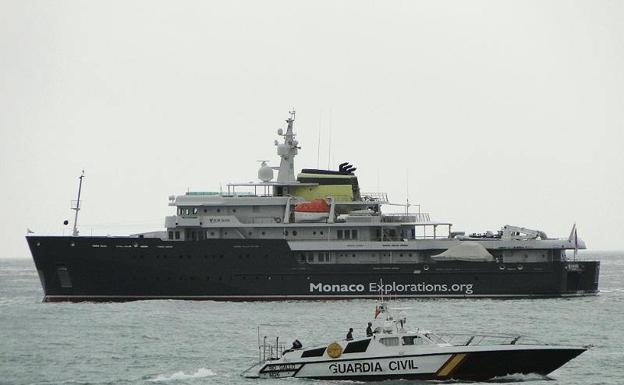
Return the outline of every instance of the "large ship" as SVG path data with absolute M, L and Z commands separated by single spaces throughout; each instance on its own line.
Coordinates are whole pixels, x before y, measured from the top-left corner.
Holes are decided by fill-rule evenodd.
M 295 176 L 294 160 L 300 148 L 293 129 L 296 113 L 291 112 L 284 129 L 277 130 L 283 141 L 275 141 L 281 165 L 273 167 L 263 161 L 258 172 L 258 182 L 227 184 L 227 192 L 190 192 L 169 198 L 169 205 L 175 208 L 176 214 L 165 218 L 165 230 L 125 236 L 80 236 L 77 227 L 80 194 L 79 190 L 73 234 L 69 236 L 44 236 L 29 234 L 27 239 L 44 291 L 44 301 L 120 301 L 154 299 L 234 300 L 299 300 L 375 298 L 382 292 L 395 297 L 441 297 L 464 298 L 489 297 L 550 297 L 592 295 L 598 292 L 599 261 L 576 261 L 576 250 L 586 248 L 574 229 L 566 238 L 550 238 L 542 231 L 506 225 L 496 232 L 468 234 L 454 231 L 451 223 L 432 220 L 429 214 L 421 212 L 386 213 L 381 208 L 391 203 L 385 193 L 362 193 L 352 164 L 342 162 L 336 170 L 304 169 Z

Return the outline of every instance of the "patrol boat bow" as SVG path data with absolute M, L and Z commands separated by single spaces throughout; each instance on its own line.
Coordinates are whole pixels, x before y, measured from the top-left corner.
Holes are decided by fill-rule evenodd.
M 587 347 L 560 346 L 535 343 L 521 336 L 491 335 L 440 335 L 424 330 L 409 331 L 405 329 L 406 315 L 402 310 L 396 316 L 392 310 L 383 304 L 377 308 L 376 313 L 381 313 L 383 322 L 376 328 L 372 336 L 364 339 L 336 341 L 326 345 L 304 348 L 299 344 L 288 350 L 276 338 L 275 343 L 268 343 L 266 337 L 259 346 L 260 358 L 258 363 L 241 374 L 249 378 L 275 378 L 290 377 L 320 379 L 367 381 L 394 379 L 445 380 L 464 380 L 481 381 L 513 374 L 534 374 L 547 375 L 585 351 Z

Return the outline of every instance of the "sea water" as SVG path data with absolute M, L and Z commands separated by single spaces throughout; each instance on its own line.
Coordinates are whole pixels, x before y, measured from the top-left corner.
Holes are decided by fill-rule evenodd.
M 354 337 L 364 336 L 367 321 L 372 318 L 376 302 L 372 300 L 263 302 L 203 302 L 163 300 L 120 303 L 42 303 L 42 290 L 32 261 L 24 259 L 0 259 L 0 384 L 239 384 L 256 385 L 328 384 L 337 382 L 294 379 L 266 380 L 242 378 L 239 374 L 258 359 L 258 325 L 261 335 L 278 335 L 288 345 L 296 338 L 307 346 L 343 339 L 350 326 L 354 328 Z M 501 383 L 552 384 L 624 384 L 624 252 L 593 255 L 601 260 L 600 295 L 575 298 L 502 300 L 481 299 L 401 300 L 399 306 L 408 307 L 408 326 L 455 333 L 505 333 L 526 335 L 545 342 L 573 345 L 594 345 L 591 349 L 546 377 L 536 375 L 504 377 L 493 381 Z M 400 384 L 423 383 L 416 381 L 391 381 Z

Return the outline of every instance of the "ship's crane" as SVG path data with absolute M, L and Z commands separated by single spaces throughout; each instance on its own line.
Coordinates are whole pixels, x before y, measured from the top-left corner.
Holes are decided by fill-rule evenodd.
M 543 240 L 549 239 L 545 232 L 539 230 L 535 230 L 516 226 L 506 225 L 502 228 L 502 232 L 501 239 L 535 239 L 539 238 Z

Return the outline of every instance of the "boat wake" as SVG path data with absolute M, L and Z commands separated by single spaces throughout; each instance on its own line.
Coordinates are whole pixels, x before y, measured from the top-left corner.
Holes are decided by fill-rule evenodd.
M 489 383 L 511 383 L 520 382 L 543 381 L 554 381 L 553 378 L 535 373 L 531 374 L 513 374 L 505 376 L 497 377 L 487 381 Z
M 164 382 L 181 380 L 202 378 L 214 376 L 217 374 L 215 372 L 209 369 L 203 368 L 199 368 L 197 371 L 191 374 L 188 374 L 182 371 L 176 372 L 170 375 L 161 374 L 152 379 L 147 380 L 153 382 Z

